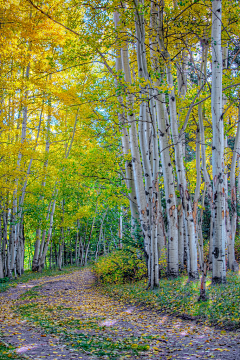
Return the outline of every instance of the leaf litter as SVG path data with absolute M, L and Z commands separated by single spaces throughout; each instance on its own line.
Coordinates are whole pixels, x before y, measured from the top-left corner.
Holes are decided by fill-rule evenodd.
M 52 360 L 61 359 L 167 359 L 221 359 L 236 360 L 240 358 L 240 334 L 236 332 L 228 332 L 195 323 L 197 322 L 172 317 L 144 307 L 127 304 L 120 300 L 113 299 L 102 292 L 96 284 L 94 275 L 89 268 L 68 274 L 52 277 L 45 277 L 29 282 L 26 287 L 19 286 L 1 294 L 0 325 L 4 340 L 14 346 L 18 354 L 26 354 L 31 360 L 48 359 Z

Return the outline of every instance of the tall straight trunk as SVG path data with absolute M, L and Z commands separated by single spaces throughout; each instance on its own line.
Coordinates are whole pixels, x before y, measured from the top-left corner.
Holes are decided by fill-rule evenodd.
M 56 202 L 56 198 L 53 201 L 51 214 L 50 217 L 50 221 L 48 233 L 47 240 L 44 245 L 44 247 L 42 255 L 39 261 L 39 266 L 38 271 L 41 272 L 44 266 L 47 252 L 49 243 L 51 239 L 53 226 L 53 221 L 55 209 Z M 58 190 L 58 189 L 56 189 L 56 191 L 55 198 L 56 196 L 57 198 Z
M 108 211 L 108 206 L 107 209 L 105 213 L 104 213 L 102 218 L 100 227 L 98 240 L 96 248 L 95 259 L 95 261 L 97 261 L 99 249 L 99 246 L 101 242 L 102 238 L 102 232 L 104 220 L 106 216 Z M 121 240 L 120 236 L 119 237 Z
M 32 264 L 32 271 L 37 271 L 38 269 L 38 262 L 40 250 L 40 244 L 41 232 L 40 228 L 37 228 L 36 233 L 36 241 L 34 247 L 34 254 Z
M 161 161 L 164 180 L 164 184 L 166 204 L 166 210 L 168 222 L 167 233 L 168 231 L 168 257 L 167 272 L 168 276 L 174 277 L 178 276 L 178 224 L 177 210 L 177 206 L 174 183 L 174 178 L 173 169 L 170 156 L 169 149 L 169 143 L 166 125 L 167 118 L 167 114 L 165 98 L 165 94 L 158 94 L 156 97 L 157 117 L 158 123 L 159 140 Z
M 15 181 L 15 187 L 13 195 L 13 235 L 11 238 L 12 243 L 11 245 L 12 249 L 11 260 L 11 270 L 14 270 L 16 273 L 16 260 L 17 252 L 19 237 L 19 224 L 17 220 L 19 214 L 18 213 L 19 209 L 18 208 L 17 200 L 18 194 L 18 184 L 19 180 L 18 177 Z M 28 111 L 27 102 L 28 100 L 29 90 L 26 90 L 24 98 L 25 103 L 23 107 L 23 118 L 22 125 L 21 140 L 21 144 L 23 144 L 26 139 L 26 131 L 27 127 Z M 17 165 L 17 169 L 19 170 L 22 157 L 22 153 L 20 151 L 18 155 Z M 30 64 L 28 64 L 26 70 L 26 74 L 25 76 L 27 80 L 29 79 L 30 69 Z M 20 207 L 20 212 L 22 209 L 22 207 Z
M 203 120 L 204 114 L 203 108 L 203 104 L 201 102 L 198 106 L 198 111 L 199 127 L 201 143 L 202 168 L 203 177 L 205 184 L 205 188 L 207 192 L 211 212 L 210 221 L 210 227 L 209 248 L 208 263 L 210 271 L 212 268 L 212 263 L 213 241 L 213 219 L 214 215 L 213 198 L 213 191 L 212 186 L 209 175 L 207 170 L 206 161 L 206 155 L 205 136 Z M 207 74 L 207 58 L 209 45 L 208 40 L 205 36 L 202 40 L 202 58 L 200 70 L 198 83 L 200 87 L 202 86 L 205 81 Z M 200 234 L 200 238 L 202 238 L 202 234 Z
M 122 245 L 123 231 L 123 217 L 122 215 L 123 207 L 120 208 L 119 221 L 119 232 L 118 230 L 119 235 L 118 233 L 119 239 L 119 248 L 122 249 Z
M 78 260 L 78 230 L 77 230 L 75 242 L 75 263 L 77 266 Z
M 80 262 L 80 266 L 82 266 L 81 262 L 81 258 L 83 251 L 82 237 L 80 236 L 79 235 L 79 240 L 78 255 L 78 260 L 77 265 L 78 267 Z
M 79 219 L 77 219 L 77 234 L 76 238 L 77 242 L 78 242 L 76 246 L 77 248 L 76 261 L 75 259 L 76 263 L 76 266 L 79 266 L 80 250 L 81 252 L 80 245 L 80 241 L 81 243 L 80 237 L 81 239 L 80 232 L 80 226 Z
M 202 230 L 203 216 L 203 211 L 205 202 L 206 184 L 204 184 L 204 189 L 202 194 L 202 198 L 201 209 L 199 221 L 198 226 L 199 243 L 200 253 L 199 260 L 201 269 L 203 269 L 204 265 L 204 258 L 203 245 L 204 247 L 203 238 Z
M 143 233 L 144 241 L 145 255 L 149 262 L 150 238 L 149 229 L 150 227 L 148 215 L 149 211 L 147 208 L 147 204 L 142 174 L 142 169 L 139 149 L 138 140 L 138 136 L 134 111 L 134 102 L 133 95 L 129 93 L 128 98 L 128 113 L 127 117 L 129 126 L 129 139 L 131 151 L 134 180 L 136 190 L 136 194 L 138 207 L 138 211 L 140 219 L 141 226 Z M 131 84 L 131 78 L 129 62 L 128 55 L 128 50 L 126 46 L 122 50 L 122 56 L 123 68 L 125 80 L 128 84 Z
M 212 3 L 212 84 L 211 101 L 212 123 L 213 138 L 212 151 L 213 184 L 213 204 L 214 208 L 213 231 L 213 263 L 212 284 L 226 282 L 225 244 L 225 240 L 224 236 L 225 232 L 225 200 L 224 177 L 224 130 L 222 104 L 222 60 L 221 37 L 221 26 L 222 4 L 221 0 L 213 0 Z
M 238 271 L 238 265 L 235 259 L 235 252 L 234 247 L 236 231 L 237 221 L 237 208 L 236 181 L 235 177 L 236 173 L 236 164 L 237 156 L 239 156 L 240 152 L 240 102 L 239 104 L 238 123 L 237 130 L 232 158 L 231 170 L 230 175 L 230 179 L 231 201 L 231 233 L 229 237 L 228 250 L 228 261 L 229 269 L 233 271 Z
M 133 172 L 132 161 L 127 160 L 125 163 L 126 182 L 127 186 L 131 191 L 129 195 L 130 206 L 131 214 L 132 234 L 134 233 L 136 225 L 139 221 L 136 192 Z M 121 106 L 123 112 L 118 114 L 119 123 L 122 134 L 121 141 L 122 139 L 122 151 L 124 156 L 130 155 L 130 151 L 129 135 L 127 127 L 126 112 L 124 108 L 123 99 L 121 96 L 118 96 L 118 100 Z M 116 72 L 119 73 L 122 69 L 122 64 L 121 49 L 117 50 L 116 59 Z M 117 29 L 120 21 L 119 14 L 115 11 L 114 16 L 115 29 Z M 117 80 L 115 86 L 118 87 L 118 83 Z
M 200 135 L 199 128 L 197 127 L 196 148 L 196 162 L 197 178 L 195 191 L 193 205 L 193 216 L 195 228 L 197 246 L 198 246 L 199 259 L 200 269 L 202 272 L 203 268 L 203 248 L 201 242 L 202 236 L 203 235 L 198 232 L 202 230 L 198 225 L 198 204 L 200 195 L 201 179 L 200 157 Z
M 184 222 L 183 211 L 181 201 L 179 198 L 177 207 L 178 211 L 178 255 L 179 269 L 181 273 L 184 269 L 184 233 L 185 235 Z
M 135 9 L 135 19 L 137 59 L 138 67 L 138 76 L 146 82 L 146 85 L 140 85 L 140 98 L 139 131 L 140 148 L 142 157 L 143 171 L 142 177 L 144 177 L 145 189 L 145 200 L 147 212 L 146 220 L 149 228 L 148 232 L 145 236 L 145 244 L 146 252 L 148 255 L 148 274 L 149 280 L 148 284 L 151 288 L 159 286 L 158 248 L 158 229 L 159 217 L 161 213 L 159 205 L 159 201 L 154 202 L 154 197 L 156 200 L 158 193 L 156 182 L 158 182 L 159 170 L 158 150 L 157 139 L 157 130 L 155 106 L 153 98 L 154 94 L 154 91 L 147 64 L 145 40 L 145 28 L 146 20 L 143 13 L 139 10 L 139 6 L 143 3 L 136 0 L 134 1 Z M 142 222 L 142 228 L 144 233 L 143 224 Z M 130 84 L 131 83 L 131 79 L 129 75 Z M 131 129 L 135 129 L 131 125 Z M 165 237 L 162 232 L 162 237 Z M 156 207 L 152 205 L 155 203 Z M 141 206 L 140 202 L 137 203 Z
M 158 34 L 157 36 L 160 50 L 165 60 L 167 82 L 170 89 L 169 94 L 169 101 L 170 119 L 175 155 L 175 159 L 178 183 L 183 212 L 187 227 L 186 231 L 188 235 L 188 240 L 185 244 L 189 244 L 189 279 L 198 279 L 197 253 L 197 248 L 194 223 L 192 211 L 192 206 L 190 196 L 188 190 L 183 157 L 183 151 L 182 140 L 183 132 L 178 130 L 178 122 L 175 92 L 171 64 L 171 59 L 170 55 L 165 47 L 163 16 L 164 14 L 164 6 L 162 6 L 158 13 Z
M 128 91 L 126 95 L 127 105 L 127 121 L 129 128 L 129 141 L 131 152 L 133 173 L 139 217 L 144 239 L 144 248 L 148 271 L 148 286 L 158 286 L 158 271 L 156 271 L 156 267 L 158 267 L 158 262 L 155 261 L 153 255 L 153 249 L 157 249 L 157 231 L 151 231 L 150 221 L 151 215 L 151 209 L 150 205 L 152 182 L 151 177 L 156 178 L 149 167 L 153 165 L 153 159 L 151 153 L 153 149 L 153 145 L 150 142 L 150 152 L 148 157 L 148 139 L 150 139 L 149 126 L 147 122 L 149 116 L 146 110 L 146 105 L 144 101 L 141 102 L 140 107 L 140 122 L 142 126 L 139 127 L 140 134 L 140 145 L 144 170 L 145 189 L 144 187 L 143 176 L 138 140 L 139 142 L 134 105 L 134 96 Z M 137 44 L 137 57 L 139 76 L 147 76 L 146 57 L 144 50 L 145 46 L 144 42 L 145 36 L 144 23 L 143 16 L 139 14 L 137 1 L 135 1 L 135 21 Z M 130 86 L 132 82 L 128 54 L 128 48 L 126 38 L 121 51 L 122 65 L 125 81 Z M 119 18 L 116 13 L 115 18 L 115 24 L 117 25 Z M 154 235 L 154 239 L 150 238 Z M 152 281 L 152 275 L 154 278 Z
M 39 265 L 39 261 L 42 256 L 43 251 L 45 243 L 46 237 L 46 231 L 47 233 L 46 227 L 42 232 L 42 238 L 41 242 L 40 247 L 38 258 L 38 260 L 37 264 Z M 51 199 L 48 206 L 46 218 L 46 222 L 47 222 L 50 216 L 51 209 L 52 203 L 53 202 L 52 199 Z M 55 189 L 52 196 L 53 197 L 55 193 Z
M 10 240 L 7 235 L 8 233 L 7 227 L 8 221 L 10 215 L 9 212 L 5 211 L 3 213 L 3 225 L 4 223 L 3 232 L 3 244 L 4 254 L 3 252 L 4 260 L 4 275 L 7 277 L 11 277 L 10 264 L 10 251 L 9 244 Z M 9 233 L 11 233 L 10 230 Z
M 52 244 L 53 242 L 51 237 L 50 253 L 49 254 L 49 269 L 53 268 L 52 267 Z
M 167 66 L 167 78 L 169 87 L 172 89 L 169 94 L 169 102 L 171 125 L 172 133 L 174 145 L 175 153 L 176 169 L 177 171 L 178 183 L 183 210 L 186 221 L 187 230 L 188 234 L 189 252 L 190 259 L 189 278 L 194 280 L 199 277 L 198 273 L 197 258 L 197 249 L 195 229 L 193 216 L 192 207 L 190 196 L 188 189 L 185 170 L 183 159 L 183 152 L 182 145 L 181 132 L 179 135 L 176 107 L 176 99 L 175 95 L 173 79 L 171 71 L 171 66 L 169 63 Z
M 2 225 L 2 213 L 0 213 L 0 278 L 1 280 L 4 276 L 3 271 L 3 242 Z M 2 208 L 0 205 L 0 209 L 2 210 Z
M 40 220 L 39 223 L 38 227 L 36 231 L 36 236 L 35 249 L 32 264 L 32 271 L 36 271 L 38 270 L 39 260 L 42 254 L 45 239 L 46 231 L 47 230 L 43 230 L 42 239 L 42 243 L 41 240 L 41 228 L 42 220 Z M 46 131 L 46 137 L 45 152 L 48 157 L 50 146 L 50 138 L 49 140 L 50 132 L 51 111 L 51 98 L 48 102 L 48 113 Z M 48 164 L 48 158 L 44 163 L 44 170 L 46 171 Z M 46 183 L 45 178 L 42 182 L 42 191 L 45 187 Z M 48 219 L 51 203 L 50 201 L 49 208 L 47 214 L 47 219 Z M 45 196 L 41 195 L 40 198 L 40 202 L 42 202 Z M 40 120 L 43 112 L 43 106 L 42 109 L 40 118 Z

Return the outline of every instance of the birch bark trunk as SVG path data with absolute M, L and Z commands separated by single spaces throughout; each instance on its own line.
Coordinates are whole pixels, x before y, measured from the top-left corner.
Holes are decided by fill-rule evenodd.
M 224 177 L 224 158 L 223 154 L 224 148 L 224 130 L 222 104 L 222 60 L 221 37 L 221 30 L 222 0 L 213 0 L 212 3 L 212 87 L 211 100 L 212 122 L 213 137 L 212 156 L 213 178 L 213 204 L 214 208 L 213 231 L 213 263 L 212 284 L 226 282 L 225 244 L 225 240 L 224 236 L 225 232 L 225 200 Z
M 178 125 L 176 107 L 176 101 L 174 89 L 174 85 L 171 70 L 170 63 L 167 66 L 167 78 L 169 87 L 172 89 L 169 93 L 169 102 L 171 125 L 172 133 L 174 145 L 175 153 L 175 157 L 177 173 L 179 189 L 181 198 L 184 215 L 186 221 L 188 236 L 190 262 L 189 275 L 189 279 L 198 279 L 197 252 L 197 248 L 193 215 L 192 210 L 192 206 L 190 196 L 188 190 L 186 178 L 185 169 L 183 161 L 183 157 L 181 135 L 178 131 Z
M 236 231 L 237 221 L 237 204 L 236 199 L 237 201 L 236 192 L 236 178 L 235 180 L 236 172 L 236 161 L 238 156 L 239 158 L 240 150 L 240 102 L 239 104 L 238 123 L 237 130 L 232 158 L 231 170 L 230 175 L 230 179 L 231 201 L 231 233 L 229 237 L 228 250 L 228 265 L 230 270 L 234 271 L 238 271 L 239 266 L 238 265 L 235 259 L 235 252 L 234 247 Z
M 54 212 L 55 212 L 56 198 L 58 194 L 58 189 L 56 189 L 55 199 L 53 200 L 52 209 L 50 216 L 50 223 L 48 232 L 47 241 L 45 242 L 43 252 L 41 257 L 39 260 L 39 265 L 38 272 L 41 272 L 44 266 L 47 252 L 49 243 L 51 239 L 53 226 Z
M 133 234 L 137 222 L 139 222 L 138 210 L 137 205 L 136 191 L 134 181 L 132 165 L 132 161 L 127 160 L 125 163 L 126 182 L 127 186 L 131 191 L 130 196 L 130 208 L 131 212 L 132 232 Z M 118 114 L 119 123 L 122 134 L 121 141 L 122 139 L 122 147 L 123 155 L 126 156 L 130 154 L 130 149 L 129 136 L 127 126 L 126 116 L 122 96 L 118 96 L 118 100 L 120 104 L 123 112 Z M 122 62 L 121 49 L 118 49 L 116 55 L 116 62 L 115 67 L 118 76 L 122 70 Z M 119 26 L 120 20 L 119 13 L 115 12 L 114 17 L 115 28 L 117 31 Z M 115 87 L 117 88 L 119 85 L 118 81 L 115 81 Z
M 2 215 L 0 212 L 0 278 L 1 280 L 4 276 L 3 271 L 3 244 L 2 223 Z M 2 211 L 1 205 L 0 208 Z
M 190 196 L 188 190 L 186 178 L 185 169 L 183 161 L 183 157 L 182 138 L 183 133 L 182 130 L 179 134 L 178 127 L 178 122 L 176 106 L 176 100 L 173 80 L 172 71 L 170 60 L 170 56 L 165 47 L 164 40 L 164 32 L 163 15 L 164 6 L 159 9 L 158 18 L 159 27 L 158 25 L 158 39 L 159 47 L 165 62 L 167 81 L 170 90 L 169 93 L 169 100 L 170 120 L 175 153 L 175 158 L 178 182 L 178 183 L 183 210 L 187 228 L 186 231 L 188 235 L 189 253 L 190 257 L 189 262 L 189 279 L 198 279 L 197 254 L 197 246 L 196 242 L 194 222 L 192 212 L 192 206 Z

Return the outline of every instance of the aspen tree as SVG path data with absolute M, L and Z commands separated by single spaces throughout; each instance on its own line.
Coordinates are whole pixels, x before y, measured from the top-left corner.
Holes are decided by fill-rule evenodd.
M 223 112 L 222 105 L 222 60 L 221 37 L 221 28 L 222 24 L 221 20 L 222 16 L 222 0 L 212 0 L 212 37 L 211 41 L 212 49 L 212 86 L 211 101 L 212 123 L 213 138 L 212 153 L 213 179 L 213 204 L 214 210 L 213 233 L 213 264 L 212 283 L 224 283 L 226 279 L 225 244 L 225 240 L 224 236 L 225 232 L 225 206 L 224 202 L 225 198 L 224 177 L 224 159 L 223 155 L 224 147 Z

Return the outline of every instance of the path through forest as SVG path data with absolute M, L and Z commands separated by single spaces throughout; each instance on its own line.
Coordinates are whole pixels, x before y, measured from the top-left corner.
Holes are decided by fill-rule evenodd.
M 32 359 L 80 359 L 84 360 L 101 358 L 106 359 L 204 359 L 209 358 L 235 360 L 240 359 L 240 332 L 227 332 L 200 325 L 194 322 L 166 316 L 155 311 L 146 309 L 142 306 L 127 305 L 104 295 L 96 285 L 94 276 L 88 268 L 70 274 L 51 277 L 44 277 L 38 280 L 30 281 L 26 284 L 20 284 L 4 293 L 0 294 L 0 325 L 4 341 L 15 346 L 18 353 Z

